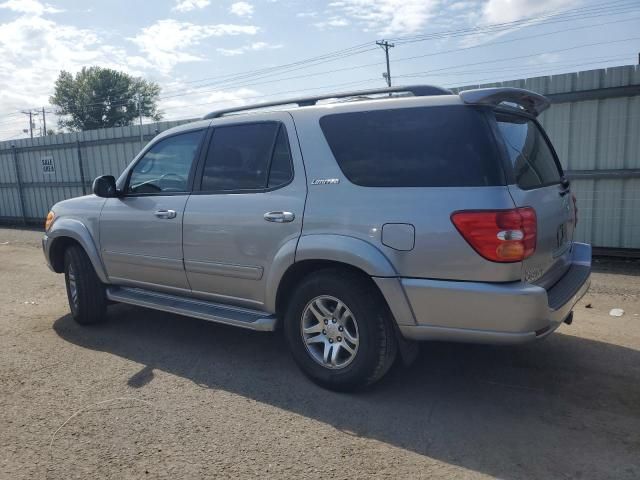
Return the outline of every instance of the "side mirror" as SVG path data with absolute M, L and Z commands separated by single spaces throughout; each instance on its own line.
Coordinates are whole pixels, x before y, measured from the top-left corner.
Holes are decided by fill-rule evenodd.
M 110 175 L 104 175 L 96 178 L 93 183 L 93 192 L 96 196 L 105 198 L 109 198 L 116 197 L 117 193 L 116 182 L 114 176 Z

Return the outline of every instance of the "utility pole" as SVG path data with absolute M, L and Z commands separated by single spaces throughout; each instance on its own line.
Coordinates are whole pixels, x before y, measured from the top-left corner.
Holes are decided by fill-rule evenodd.
M 141 99 L 141 95 L 139 93 L 136 97 L 136 103 L 138 110 L 139 115 L 140 133 L 140 140 L 142 146 L 144 144 L 143 140 L 142 119 Z
M 32 111 L 30 110 L 28 111 L 22 111 L 21 113 L 28 115 L 29 115 L 29 126 L 30 138 L 33 139 L 33 128 L 32 115 Z
M 391 87 L 391 75 L 390 68 L 389 53 L 389 49 L 394 47 L 395 45 L 385 40 L 377 41 L 376 42 L 377 45 L 384 49 L 386 58 L 386 68 L 387 70 L 385 75 L 383 72 L 383 76 L 386 80 L 388 87 Z
M 43 128 L 43 136 L 46 136 L 47 134 L 46 123 L 45 108 L 43 105 L 42 110 Z

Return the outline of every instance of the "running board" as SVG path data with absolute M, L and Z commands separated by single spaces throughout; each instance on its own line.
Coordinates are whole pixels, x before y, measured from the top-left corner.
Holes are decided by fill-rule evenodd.
M 276 326 L 276 319 L 275 315 L 256 310 L 226 305 L 205 301 L 181 297 L 173 295 L 136 288 L 126 287 L 108 287 L 106 291 L 107 298 L 112 301 L 134 305 L 168 312 L 215 322 L 258 331 L 274 331 Z

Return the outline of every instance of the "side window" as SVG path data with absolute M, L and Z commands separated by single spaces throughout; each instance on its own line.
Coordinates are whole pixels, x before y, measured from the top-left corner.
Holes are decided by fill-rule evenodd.
M 213 134 L 204 167 L 201 185 L 201 191 L 223 191 L 256 190 L 279 186 L 288 182 L 292 175 L 290 151 L 284 127 L 275 122 L 258 123 L 216 127 Z
M 155 144 L 134 166 L 130 176 L 126 193 L 143 194 L 156 194 L 187 191 L 189 173 L 205 130 L 199 130 L 169 137 Z
M 516 182 L 522 189 L 532 189 L 561 182 L 561 172 L 552 151 L 540 129 L 534 122 L 525 118 L 503 115 L 497 115 L 497 123 L 505 144 L 515 174 Z
M 464 187 L 504 185 L 503 173 L 498 163 L 490 130 L 482 112 L 466 106 L 435 106 L 342 113 L 326 115 L 320 119 L 320 125 L 334 157 L 345 176 L 354 184 L 369 187 Z
M 268 188 L 274 188 L 286 184 L 292 180 L 293 176 L 292 161 L 287 134 L 285 127 L 281 126 L 278 133 L 271 163 L 268 184 Z

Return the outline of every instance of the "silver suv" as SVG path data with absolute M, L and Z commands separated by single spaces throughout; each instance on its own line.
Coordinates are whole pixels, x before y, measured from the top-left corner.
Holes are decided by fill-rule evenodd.
M 365 386 L 383 377 L 398 355 L 407 363 L 415 356 L 417 340 L 440 340 L 513 345 L 545 337 L 572 318 L 572 307 L 588 289 L 591 266 L 591 246 L 571 241 L 577 220 L 575 201 L 554 150 L 535 117 L 550 105 L 545 97 L 522 89 L 500 88 L 471 90 L 456 94 L 437 87 L 419 86 L 351 92 L 213 112 L 202 120 L 168 130 L 148 144 L 117 179 L 104 175 L 94 181 L 94 195 L 59 202 L 49 213 L 42 247 L 52 271 L 64 273 L 72 315 L 79 324 L 100 322 L 110 301 L 142 306 L 254 330 L 269 331 L 282 327 L 296 363 L 311 379 L 328 388 L 344 390 Z

